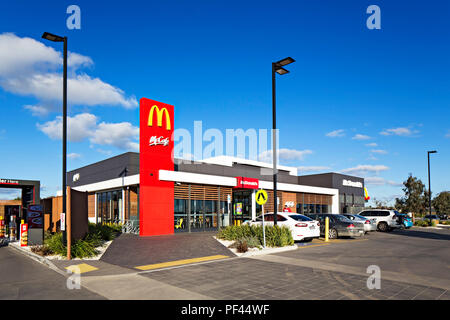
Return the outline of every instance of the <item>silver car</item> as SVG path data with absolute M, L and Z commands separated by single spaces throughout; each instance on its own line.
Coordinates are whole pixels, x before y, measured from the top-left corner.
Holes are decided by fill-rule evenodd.
M 375 218 L 369 219 L 367 218 L 356 214 L 352 214 L 344 213 L 343 215 L 352 221 L 362 223 L 364 227 L 364 231 L 365 233 L 378 230 L 377 229 L 377 222 Z

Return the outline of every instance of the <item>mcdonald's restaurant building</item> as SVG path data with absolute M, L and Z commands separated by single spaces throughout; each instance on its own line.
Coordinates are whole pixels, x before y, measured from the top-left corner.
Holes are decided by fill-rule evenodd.
M 213 231 L 220 227 L 251 219 L 262 213 L 263 208 L 256 203 L 255 194 L 258 189 L 265 189 L 268 194 L 268 200 L 264 207 L 264 212 L 274 212 L 272 164 L 226 156 L 221 156 L 194 162 L 173 158 L 173 106 L 143 98 L 140 102 L 140 153 L 129 152 L 68 172 L 68 185 L 76 190 L 88 193 L 88 215 L 91 222 L 121 221 L 135 226 L 141 236 L 161 235 L 179 232 Z M 304 184 L 295 167 L 278 166 L 277 194 L 278 200 L 278 211 L 282 211 L 287 205 L 292 212 L 305 213 L 341 213 L 339 192 L 339 188 L 317 186 L 312 183 Z M 350 177 L 352 179 L 364 182 L 362 178 Z

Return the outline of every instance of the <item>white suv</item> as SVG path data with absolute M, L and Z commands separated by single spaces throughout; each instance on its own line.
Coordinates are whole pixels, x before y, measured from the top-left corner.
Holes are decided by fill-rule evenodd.
M 372 219 L 372 218 L 376 219 L 377 227 L 378 231 L 389 231 L 395 228 L 399 228 L 402 226 L 398 222 L 397 214 L 399 213 L 395 210 L 379 209 L 367 209 L 360 212 L 359 215 L 363 216 L 367 218 Z

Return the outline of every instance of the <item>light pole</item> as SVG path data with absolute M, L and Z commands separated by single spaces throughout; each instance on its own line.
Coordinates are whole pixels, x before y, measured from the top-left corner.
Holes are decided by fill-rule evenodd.
M 432 213 L 431 204 L 431 190 L 430 173 L 430 154 L 432 153 L 436 153 L 438 152 L 434 150 L 432 151 L 427 151 L 428 161 L 428 174 L 429 192 L 429 215 L 433 214 Z
M 44 32 L 42 36 L 44 39 L 55 42 L 63 42 L 63 161 L 62 182 L 63 202 L 63 206 L 62 211 L 67 217 L 66 206 L 66 189 L 67 181 L 66 183 L 67 165 L 67 102 L 67 37 L 63 37 L 55 35 L 50 33 Z M 67 241 L 67 229 L 64 225 L 63 237 L 63 241 L 65 245 Z
M 276 151 L 276 89 L 275 83 L 276 81 L 276 73 L 283 75 L 290 72 L 282 67 L 285 66 L 296 61 L 292 58 L 288 57 L 277 62 L 272 62 L 272 102 L 273 124 L 272 136 L 273 138 L 273 183 L 274 205 L 274 225 L 277 225 L 278 197 L 277 199 L 277 164 L 276 160 L 277 156 Z

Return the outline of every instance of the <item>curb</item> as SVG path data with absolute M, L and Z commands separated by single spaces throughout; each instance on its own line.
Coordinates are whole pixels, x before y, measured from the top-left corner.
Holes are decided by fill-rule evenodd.
M 213 236 L 213 238 L 226 248 L 233 254 L 238 258 L 243 257 L 248 257 L 252 256 L 269 254 L 287 251 L 295 250 L 299 248 L 298 246 L 294 244 L 294 245 L 282 247 L 268 247 L 261 249 L 257 251 L 248 251 L 244 253 L 239 253 L 235 251 L 237 250 L 233 250 L 227 246 L 224 240 L 218 239 L 217 237 Z
M 22 253 L 23 255 L 27 256 L 33 260 L 34 260 L 48 267 L 54 271 L 66 277 L 68 276 L 68 274 L 64 272 L 57 267 L 49 260 L 41 256 L 27 250 L 21 248 L 21 247 L 14 243 L 10 243 L 6 246 L 12 248 L 18 252 Z

